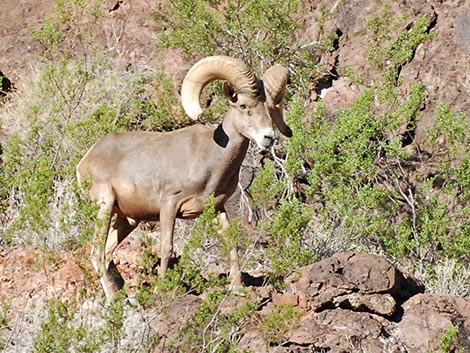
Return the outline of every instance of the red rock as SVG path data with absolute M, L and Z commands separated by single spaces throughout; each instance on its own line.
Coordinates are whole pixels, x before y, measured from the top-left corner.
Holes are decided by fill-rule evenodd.
M 470 299 L 459 298 L 455 297 L 430 294 L 418 294 L 404 303 L 403 308 L 404 311 L 402 319 L 398 325 L 397 337 L 407 346 L 409 351 L 415 353 L 425 353 L 433 351 L 439 351 L 442 337 L 454 326 L 458 327 L 458 332 L 454 340 L 453 351 L 457 352 L 470 350 Z
M 289 293 L 277 293 L 273 295 L 272 300 L 273 304 L 278 305 L 289 305 L 298 306 L 299 302 L 299 297 L 297 294 Z
M 398 341 L 386 342 L 389 335 L 385 322 L 382 318 L 366 313 L 340 309 L 326 310 L 320 313 L 316 313 L 305 317 L 300 321 L 300 325 L 293 331 L 289 338 L 290 344 L 295 344 L 305 347 L 309 347 L 310 351 L 318 351 L 322 349 L 329 352 L 334 352 L 338 353 L 343 352 L 384 352 L 388 348 L 392 347 L 394 352 L 398 352 L 402 351 L 402 347 Z

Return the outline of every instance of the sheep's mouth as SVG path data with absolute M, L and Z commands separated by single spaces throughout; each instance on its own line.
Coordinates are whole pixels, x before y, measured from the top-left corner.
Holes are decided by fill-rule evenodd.
M 257 144 L 261 151 L 265 152 L 270 150 L 270 148 L 274 145 L 275 139 L 274 137 L 266 136 L 264 136 L 262 140 Z

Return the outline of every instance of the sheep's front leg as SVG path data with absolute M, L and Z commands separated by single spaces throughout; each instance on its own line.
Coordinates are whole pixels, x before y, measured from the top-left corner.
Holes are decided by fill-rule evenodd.
M 230 283 L 230 287 L 233 288 L 242 286 L 241 272 L 240 267 L 238 253 L 238 247 L 236 244 L 235 247 L 229 251 L 229 256 L 230 270 L 229 275 Z M 226 230 L 229 226 L 229 221 L 226 212 L 221 212 L 219 216 L 219 220 L 221 227 L 222 235 L 224 235 Z
M 176 209 L 176 205 L 170 204 L 161 208 L 160 215 L 160 225 L 161 239 L 160 262 L 159 275 L 161 278 L 165 278 L 171 256 L 173 252 L 173 235 L 177 210 Z

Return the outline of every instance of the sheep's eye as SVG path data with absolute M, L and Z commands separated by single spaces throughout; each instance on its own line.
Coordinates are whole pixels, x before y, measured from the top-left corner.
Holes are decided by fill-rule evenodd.
M 240 109 L 245 110 L 248 108 L 245 104 L 241 104 L 240 107 Z

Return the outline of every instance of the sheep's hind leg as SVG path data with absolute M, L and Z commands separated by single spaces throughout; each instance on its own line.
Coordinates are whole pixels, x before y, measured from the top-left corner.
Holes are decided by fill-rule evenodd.
M 118 271 L 112 258 L 113 250 L 135 229 L 138 224 L 137 222 L 131 222 L 126 218 L 118 216 L 112 227 L 110 226 L 114 213 L 113 211 L 114 197 L 102 198 L 100 205 L 100 209 L 98 213 L 98 223 L 96 229 L 96 233 L 97 239 L 94 239 L 91 256 L 93 265 L 98 275 L 106 297 L 108 302 L 112 301 L 116 296 L 118 292 L 125 285 L 122 277 Z
M 105 249 L 105 255 L 104 262 L 106 266 L 106 276 L 111 284 L 112 291 L 110 299 L 114 299 L 118 291 L 123 288 L 124 284 L 125 284 L 123 279 L 116 266 L 112 257 L 113 253 L 116 248 L 137 226 L 139 222 L 118 216 L 108 234 Z
M 100 208 L 98 214 L 95 234 L 95 238 L 92 243 L 91 257 L 91 261 L 96 272 L 99 278 L 107 300 L 109 301 L 114 297 L 112 289 L 113 284 L 107 277 L 107 267 L 105 261 L 105 245 L 107 241 L 112 215 L 112 206 L 114 202 L 114 198 L 110 197 L 108 198 L 102 198 L 101 202 L 99 202 Z

